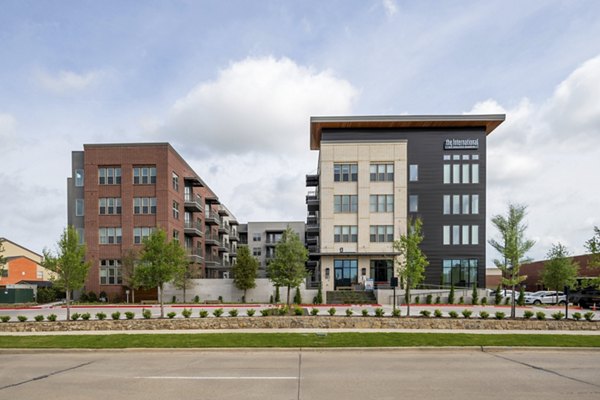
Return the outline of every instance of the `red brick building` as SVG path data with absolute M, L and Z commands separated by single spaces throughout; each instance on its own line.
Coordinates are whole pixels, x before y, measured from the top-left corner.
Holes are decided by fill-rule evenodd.
M 521 275 L 526 275 L 527 279 L 523 283 L 527 291 L 533 291 L 544 290 L 544 286 L 541 282 L 541 275 L 544 267 L 544 263 L 549 260 L 542 260 L 521 265 L 520 272 Z M 600 276 L 600 269 L 591 267 L 590 265 L 591 255 L 581 255 L 570 257 L 579 264 L 579 271 L 578 278 L 592 278 Z
M 158 227 L 166 231 L 169 238 L 179 241 L 188 253 L 190 262 L 199 265 L 199 276 L 215 278 L 227 277 L 230 265 L 234 260 L 237 239 L 235 218 L 220 202 L 216 195 L 178 153 L 167 143 L 138 143 L 134 144 L 84 144 L 84 150 L 72 152 L 72 177 L 68 179 L 68 224 L 74 226 L 87 247 L 87 258 L 92 264 L 85 286 L 85 291 L 105 292 L 111 300 L 124 297 L 121 262 L 122 254 L 129 249 L 140 250 L 143 239 Z

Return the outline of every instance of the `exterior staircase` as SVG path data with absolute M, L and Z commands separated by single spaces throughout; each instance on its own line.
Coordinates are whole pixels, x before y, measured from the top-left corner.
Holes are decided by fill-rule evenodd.
M 336 291 L 328 291 L 326 294 L 326 300 L 327 304 L 376 304 L 376 299 L 373 291 L 364 291 L 342 290 Z

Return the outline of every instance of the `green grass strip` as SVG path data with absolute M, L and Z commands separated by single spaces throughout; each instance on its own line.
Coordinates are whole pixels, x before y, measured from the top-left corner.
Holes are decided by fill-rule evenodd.
M 331 333 L 324 335 L 312 333 L 232 333 L 214 334 L 141 334 L 34 336 L 0 336 L 0 348 L 58 348 L 71 349 L 75 348 L 96 349 L 136 348 L 286 348 L 305 347 L 309 348 L 346 347 L 410 347 L 433 346 L 441 347 L 452 346 L 502 346 L 521 347 L 525 346 L 560 347 L 600 347 L 600 336 L 574 335 L 498 334 L 456 334 L 434 333 Z

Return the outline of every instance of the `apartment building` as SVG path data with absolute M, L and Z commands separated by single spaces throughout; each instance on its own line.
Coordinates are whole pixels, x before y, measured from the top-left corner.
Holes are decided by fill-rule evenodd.
M 6 261 L 5 265 L 0 266 L 0 286 L 16 284 L 26 281 L 31 282 L 45 282 L 50 280 L 53 274 L 52 272 L 44 268 L 41 264 L 43 256 L 23 246 L 5 238 L 0 238 L 0 243 L 5 251 L 2 254 Z
M 392 243 L 407 232 L 408 221 L 418 217 L 423 221 L 424 240 L 421 247 L 430 262 L 424 283 L 432 286 L 447 285 L 485 287 L 486 136 L 505 120 L 505 115 L 437 115 L 424 116 L 312 117 L 310 127 L 310 149 L 319 151 L 318 173 L 306 176 L 306 186 L 313 188 L 306 198 L 308 212 L 306 230 L 310 258 L 307 265 L 314 279 L 320 279 L 324 291 L 375 286 L 389 286 L 390 279 L 398 274 L 394 261 L 398 254 Z
M 124 252 L 131 249 L 139 251 L 145 237 L 158 227 L 166 231 L 169 239 L 179 241 L 186 250 L 191 264 L 196 264 L 198 277 L 221 278 L 226 277 L 235 258 L 237 221 L 234 215 L 219 201 L 218 197 L 178 153 L 167 143 L 132 143 L 128 144 L 86 144 L 83 151 L 72 151 L 72 176 L 67 179 L 68 193 L 68 224 L 75 227 L 81 239 L 87 245 L 87 258 L 92 264 L 85 286 L 85 291 L 104 292 L 111 298 L 124 297 L 121 261 Z

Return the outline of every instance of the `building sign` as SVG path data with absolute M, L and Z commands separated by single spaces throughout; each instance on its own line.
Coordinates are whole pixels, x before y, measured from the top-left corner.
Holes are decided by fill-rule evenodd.
M 479 148 L 479 139 L 446 139 L 444 143 L 444 150 L 456 150 L 475 149 L 475 150 Z

